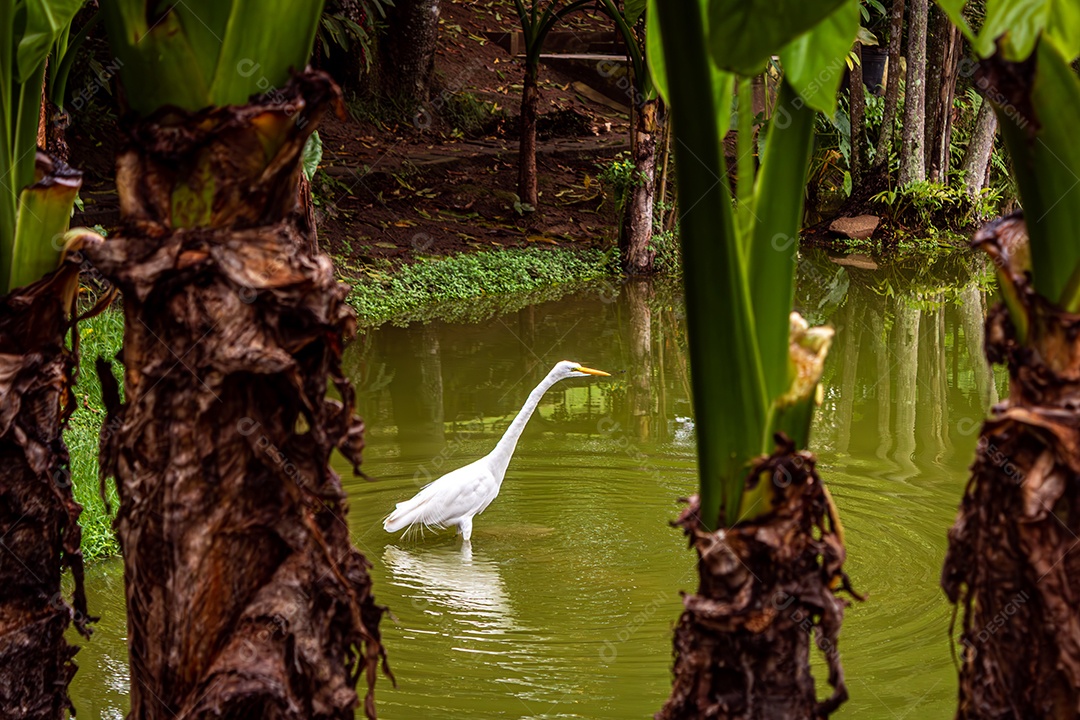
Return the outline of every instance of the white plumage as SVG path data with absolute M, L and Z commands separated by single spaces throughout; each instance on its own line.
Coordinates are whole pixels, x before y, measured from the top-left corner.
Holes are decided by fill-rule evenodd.
M 518 439 L 540 400 L 550 387 L 561 380 L 572 377 L 594 376 L 608 376 L 608 373 L 583 367 L 579 363 L 563 361 L 556 364 L 533 391 L 492 452 L 477 461 L 444 475 L 423 488 L 411 499 L 396 504 L 396 509 L 384 520 L 384 529 L 390 533 L 418 526 L 429 528 L 443 528 L 456 525 L 465 542 L 470 542 L 473 517 L 484 511 L 497 496 Z

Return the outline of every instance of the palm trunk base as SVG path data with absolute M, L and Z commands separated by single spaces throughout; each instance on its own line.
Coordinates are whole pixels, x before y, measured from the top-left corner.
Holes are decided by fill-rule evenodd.
M 1007 364 L 1010 376 L 1010 400 L 995 407 L 982 429 L 976 459 L 949 541 L 941 584 L 950 601 L 962 608 L 961 661 L 957 718 L 1075 718 L 1080 713 L 1080 552 L 1074 551 L 1080 531 L 1080 337 L 1080 317 L 1058 312 L 1029 288 L 1024 274 L 1010 264 L 1024 231 L 1022 218 L 1013 216 L 988 225 L 974 239 L 992 255 L 1029 318 L 1033 337 L 1022 343 L 1005 307 L 995 307 L 986 323 L 986 350 L 989 360 Z
M 310 72 L 247 106 L 220 108 L 184 118 L 175 113 L 134 125 L 118 162 L 117 180 L 124 225 L 94 256 L 95 265 L 124 292 L 125 401 L 122 405 L 110 372 L 101 372 L 108 417 L 102 444 L 102 472 L 116 476 L 121 501 L 116 526 L 124 556 L 131 666 L 131 716 L 145 720 L 189 718 L 351 719 L 360 701 L 354 688 L 362 674 L 368 687 L 365 712 L 374 718 L 373 686 L 383 653 L 378 626 L 384 609 L 374 604 L 367 560 L 351 545 L 345 492 L 329 461 L 335 447 L 356 466 L 361 458 L 363 423 L 353 414 L 354 392 L 341 370 L 341 354 L 356 325 L 328 256 L 310 253 L 304 218 L 296 210 L 299 159 L 304 142 L 339 95 L 327 75 Z M 177 214 L 206 223 L 183 230 Z M 326 397 L 332 384 L 338 399 Z
M 76 355 L 64 346 L 70 325 L 66 301 L 78 279 L 79 263 L 69 258 L 59 270 L 40 281 L 0 298 L 0 543 L 0 717 L 51 720 L 66 717 L 71 705 L 66 689 L 76 669 L 72 659 L 78 649 L 65 642 L 64 634 L 73 618 L 80 633 L 89 636 L 78 519 L 81 509 L 72 496 L 68 455 L 61 433 L 74 406 L 71 384 Z M 61 571 L 66 565 L 74 578 L 74 607 L 68 605 L 61 592 Z
M 839 589 L 851 590 L 842 569 L 845 551 L 828 495 L 816 473 L 814 457 L 783 442 L 774 454 L 760 461 L 750 476 L 773 478 L 779 500 L 773 512 L 759 520 L 708 533 L 699 526 L 696 496 L 675 524 L 684 529 L 699 556 L 699 593 L 684 596 L 684 611 L 675 630 L 674 687 L 657 720 L 712 718 L 761 720 L 827 717 L 848 698 L 836 643 L 847 601 L 835 595 Z M 833 694 L 818 702 L 809 664 L 811 634 L 826 657 Z

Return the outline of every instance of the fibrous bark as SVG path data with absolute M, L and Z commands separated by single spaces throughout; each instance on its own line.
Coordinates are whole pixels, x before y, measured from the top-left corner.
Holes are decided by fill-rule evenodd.
M 911 0 L 908 5 L 909 15 L 906 61 L 907 67 L 905 90 L 905 101 L 899 182 L 901 186 L 925 180 L 925 127 L 927 30 L 929 10 L 928 0 Z
M 678 520 L 697 552 L 700 583 L 696 594 L 684 596 L 684 611 L 676 628 L 673 693 L 656 717 L 660 720 L 715 718 L 746 720 L 765 720 L 827 717 L 847 699 L 847 693 L 837 643 L 845 602 L 833 590 L 850 589 L 842 567 L 845 557 L 844 543 L 828 495 L 816 472 L 814 458 L 778 436 L 777 451 L 757 463 L 749 476 L 773 481 L 776 495 L 772 512 L 762 518 L 713 533 L 701 529 L 696 497 Z M 826 659 L 833 695 L 819 703 L 809 665 L 811 633 Z
M 989 361 L 1008 365 L 1011 391 L 1008 400 L 994 407 L 983 427 L 971 475 L 949 541 L 941 582 L 948 599 L 962 609 L 961 662 L 957 719 L 1075 718 L 1080 712 L 1080 615 L 1076 612 L 1080 590 L 1080 555 L 1073 551 L 1080 528 L 1080 360 L 1080 317 L 1057 310 L 1034 291 L 1016 260 L 1027 238 L 1022 217 L 1016 215 L 994 222 L 976 234 L 973 243 L 986 249 L 1006 276 L 1030 321 L 1030 336 L 1022 343 L 1005 307 L 998 305 L 986 322 L 986 350 Z
M 656 176 L 656 139 L 659 132 L 658 114 L 660 110 L 660 101 L 655 99 L 644 102 L 636 111 L 632 150 L 634 166 L 633 180 L 627 194 L 620 231 L 619 245 L 623 269 L 627 274 L 638 275 L 653 273 L 656 253 L 650 245 L 653 232 L 653 219 Z
M 102 436 L 102 474 L 115 476 L 121 501 L 115 527 L 124 554 L 133 718 L 351 718 L 359 702 L 354 685 L 366 673 L 368 716 L 374 716 L 373 687 L 382 650 L 378 626 L 383 610 L 374 603 L 366 559 L 350 545 L 344 491 L 328 460 L 335 446 L 355 465 L 360 461 L 363 425 L 353 413 L 354 391 L 341 372 L 341 349 L 356 327 L 354 315 L 344 302 L 346 287 L 336 282 L 329 257 L 307 253 L 296 201 L 301 149 L 327 107 L 338 102 L 337 89 L 325 74 L 308 72 L 250 105 L 212 109 L 192 115 L 170 109 L 128 126 L 117 173 L 122 228 L 92 255 L 96 266 L 124 292 L 125 403 L 120 404 L 114 380 L 99 368 L 112 431 Z M 341 400 L 325 397 L 332 382 Z
M 64 344 L 71 325 L 70 304 L 78 282 L 79 258 L 68 258 L 59 270 L 39 281 L 0 298 L 0 717 L 54 720 L 66 717 L 71 705 L 66 689 L 76 669 L 72 659 L 78 649 L 65 642 L 64 633 L 73 619 L 79 633 L 89 636 L 78 519 L 81 509 L 72 496 L 69 460 L 62 433 L 75 402 L 71 389 L 76 354 Z M 61 572 L 66 565 L 74 579 L 73 606 L 67 603 L 61 591 Z
M 539 101 L 538 78 L 538 68 L 527 68 L 524 81 L 520 117 L 518 196 L 521 202 L 531 205 L 535 209 L 538 205 L 538 185 L 536 155 L 536 131 Z

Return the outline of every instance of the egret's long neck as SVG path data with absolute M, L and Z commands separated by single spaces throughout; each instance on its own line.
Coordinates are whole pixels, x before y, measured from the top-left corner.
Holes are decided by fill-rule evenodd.
M 530 394 L 522 407 L 498 443 L 489 456 L 494 460 L 498 476 L 500 480 L 505 472 L 516 447 L 517 442 L 527 423 L 540 401 L 548 389 L 558 381 L 553 370 L 534 389 Z

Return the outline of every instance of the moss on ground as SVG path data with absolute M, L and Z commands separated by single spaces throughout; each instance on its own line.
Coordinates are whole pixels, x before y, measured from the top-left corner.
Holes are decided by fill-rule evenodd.
M 436 303 L 474 300 L 481 301 L 489 297 L 531 292 L 539 289 L 600 278 L 609 274 L 612 263 L 609 254 L 593 249 L 584 250 L 526 248 L 479 252 L 423 261 L 403 267 L 391 274 L 368 273 L 365 280 L 345 279 L 354 284 L 348 301 L 357 311 L 361 325 L 372 326 L 391 320 L 402 321 L 419 308 Z
M 111 524 L 119 502 L 113 481 L 107 483 L 107 496 L 112 512 L 108 512 L 99 491 L 98 460 L 99 439 L 105 413 L 101 397 L 101 388 L 94 365 L 98 357 L 114 359 L 121 346 L 123 333 L 123 315 L 119 310 L 111 309 L 93 318 L 80 322 L 80 366 L 75 389 L 76 407 L 64 436 L 69 449 L 74 497 L 83 507 L 80 523 L 82 527 L 82 546 L 84 555 L 88 560 L 118 554 L 120 550 Z M 122 369 L 118 362 L 114 362 L 113 370 L 118 382 L 122 382 Z

